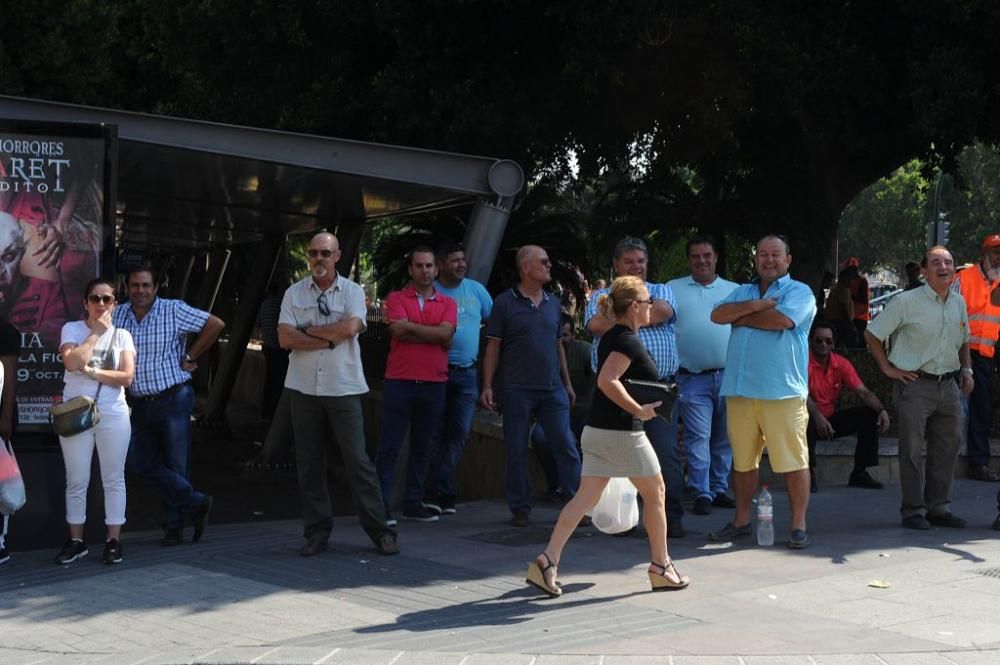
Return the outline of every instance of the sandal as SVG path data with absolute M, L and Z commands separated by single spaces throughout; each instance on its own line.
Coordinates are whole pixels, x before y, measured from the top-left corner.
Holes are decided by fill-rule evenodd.
M 671 559 L 665 565 L 652 562 L 650 565 L 660 569 L 659 573 L 651 571 L 647 572 L 653 591 L 677 590 L 687 588 L 690 583 L 689 577 L 680 575 Z M 675 579 L 667 576 L 669 570 Z
M 540 567 L 537 562 L 537 559 L 529 564 L 526 578 L 526 582 L 537 588 L 551 597 L 558 597 L 563 593 L 556 581 L 556 575 L 557 571 L 556 566 L 544 551 L 540 556 L 545 558 L 546 563 L 545 567 Z

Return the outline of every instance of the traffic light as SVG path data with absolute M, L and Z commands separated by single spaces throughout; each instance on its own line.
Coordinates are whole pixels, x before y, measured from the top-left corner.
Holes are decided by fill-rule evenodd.
M 945 221 L 941 221 L 938 225 L 936 242 L 935 244 L 943 246 L 947 246 L 950 238 L 950 222 Z

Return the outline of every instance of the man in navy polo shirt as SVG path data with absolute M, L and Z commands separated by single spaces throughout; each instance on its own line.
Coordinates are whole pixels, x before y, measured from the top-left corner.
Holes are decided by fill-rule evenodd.
M 535 417 L 552 442 L 552 451 L 556 458 L 560 485 L 571 498 L 579 488 L 581 463 L 570 428 L 570 407 L 575 401 L 561 339 L 561 312 L 559 300 L 543 288 L 551 281 L 551 263 L 544 248 L 529 245 L 520 248 L 515 256 L 520 283 L 497 297 L 486 329 L 487 341 L 483 365 L 483 388 L 480 400 L 483 406 L 492 411 L 497 408 L 494 392 L 494 379 L 499 364 L 502 376 L 501 400 L 506 458 L 506 495 L 512 514 L 511 524 L 518 527 L 528 526 L 531 507 L 531 489 L 528 475 L 527 454 L 531 416 Z
M 465 277 L 467 266 L 463 245 L 452 242 L 441 246 L 436 255 L 438 276 L 435 286 L 438 292 L 454 299 L 457 304 L 458 324 L 448 352 L 448 377 L 444 410 L 436 432 L 427 480 L 428 491 L 427 508 L 441 514 L 455 514 L 457 493 L 455 476 L 471 429 L 479 392 L 476 362 L 478 357 L 481 323 L 490 317 L 493 301 L 483 284 Z

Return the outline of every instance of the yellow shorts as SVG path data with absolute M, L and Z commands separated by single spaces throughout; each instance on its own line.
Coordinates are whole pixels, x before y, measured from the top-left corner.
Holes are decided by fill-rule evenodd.
M 731 396 L 726 398 L 728 430 L 733 456 L 733 470 L 740 472 L 756 470 L 759 466 L 764 447 L 767 447 L 771 468 L 778 474 L 808 469 L 808 450 L 806 434 L 808 415 L 805 399 L 796 397 L 778 400 L 765 400 Z

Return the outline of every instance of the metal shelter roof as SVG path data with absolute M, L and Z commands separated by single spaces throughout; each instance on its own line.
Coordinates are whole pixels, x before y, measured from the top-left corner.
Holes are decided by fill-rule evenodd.
M 194 251 L 258 241 L 264 234 L 286 234 L 336 226 L 342 221 L 358 222 L 388 215 L 400 215 L 439 209 L 480 200 L 509 200 L 523 187 L 523 173 L 515 161 L 262 129 L 0 95 L 0 119 L 116 125 L 118 134 L 118 205 L 124 227 L 118 230 L 118 248 L 157 253 Z

